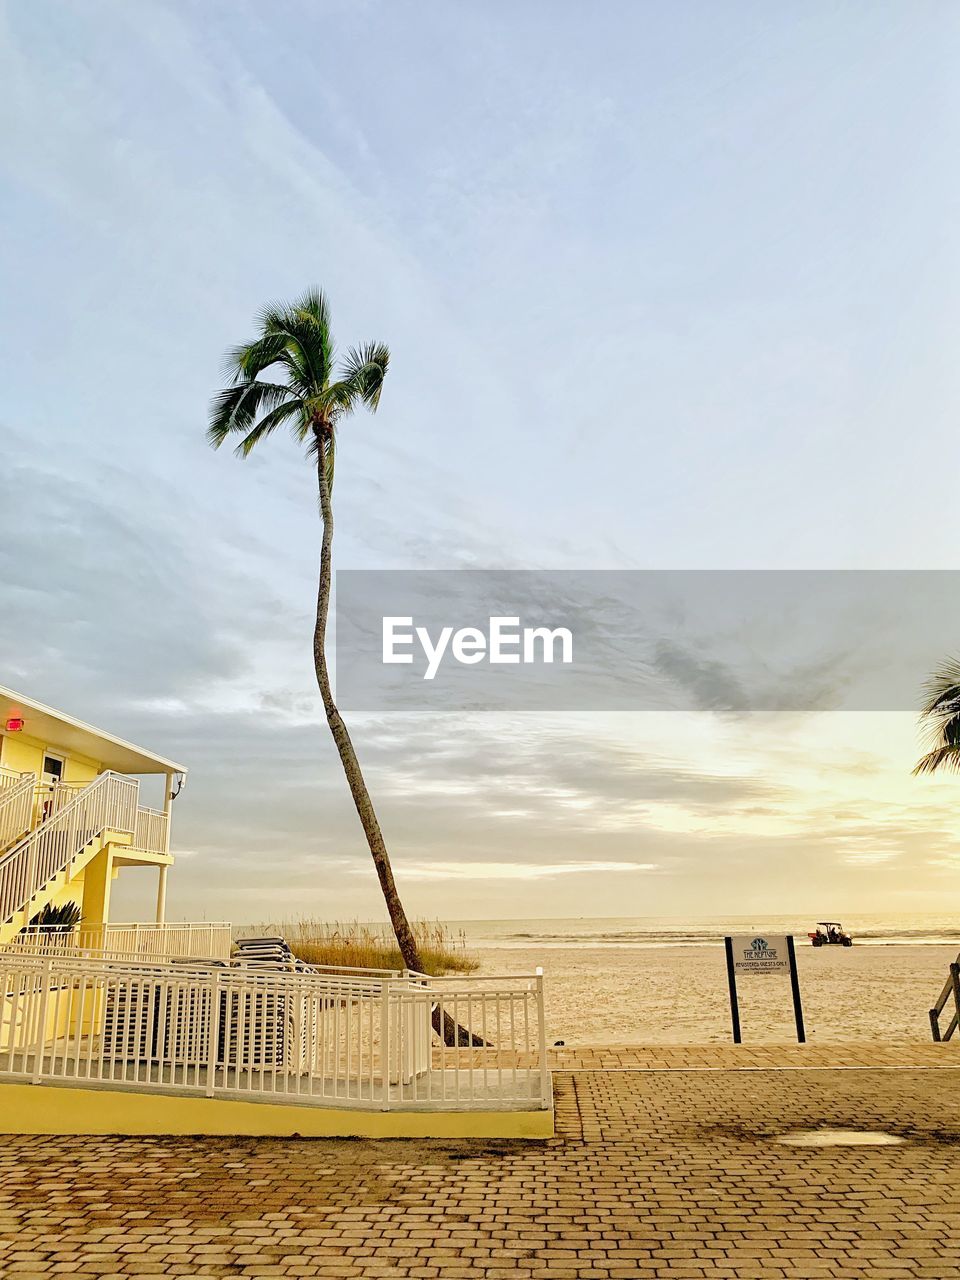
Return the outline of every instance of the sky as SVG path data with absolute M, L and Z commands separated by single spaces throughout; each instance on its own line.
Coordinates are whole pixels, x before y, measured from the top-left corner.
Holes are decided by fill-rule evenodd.
M 338 452 L 336 566 L 357 569 L 953 569 L 960 312 L 959 11 L 950 3 L 572 3 L 182 2 L 0 3 L 0 319 L 7 355 L 1 400 L 0 682 L 190 765 L 190 780 L 176 803 L 169 917 L 256 920 L 382 916 L 371 865 L 316 695 L 310 651 L 319 537 L 314 475 L 291 440 L 278 435 L 243 463 L 204 444 L 205 415 L 226 348 L 251 336 L 259 308 L 322 284 L 341 345 L 382 338 L 393 354 L 379 413 L 345 423 Z M 410 914 L 451 918 L 960 909 L 959 778 L 911 779 L 918 734 L 911 712 L 722 713 L 696 706 L 671 712 L 363 713 L 350 721 Z M 154 878 L 130 872 L 116 888 L 118 909 L 150 911 Z M 942 652 L 960 647 L 945 623 Z

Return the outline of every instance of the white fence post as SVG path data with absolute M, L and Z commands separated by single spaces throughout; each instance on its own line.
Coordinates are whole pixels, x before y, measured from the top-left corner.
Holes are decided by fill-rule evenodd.
M 215 1079 L 219 1046 L 221 991 L 219 970 L 214 970 L 210 981 L 211 1005 L 209 1020 L 210 1031 L 207 1058 L 206 1097 L 214 1097 Z
M 38 1037 L 36 1045 L 32 1083 L 40 1084 L 43 1074 L 43 1067 L 46 1039 L 46 1021 L 48 1015 L 52 968 L 52 959 L 48 957 L 41 962 L 41 994 L 38 1019 Z
M 543 969 L 538 967 L 536 974 L 536 996 L 539 1042 L 540 1074 L 540 1107 L 546 1109 L 549 1105 L 550 1075 L 547 1060 Z
M 391 1041 L 390 979 L 384 979 L 382 983 L 381 1012 L 381 1037 L 383 1110 L 390 1109 Z

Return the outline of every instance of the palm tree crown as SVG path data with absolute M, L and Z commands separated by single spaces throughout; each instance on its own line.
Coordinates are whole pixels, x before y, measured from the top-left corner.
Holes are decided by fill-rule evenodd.
M 283 424 L 288 424 L 299 442 L 309 441 L 311 450 L 323 447 L 328 485 L 332 488 L 336 425 L 360 404 L 376 411 L 389 362 L 389 349 L 378 341 L 349 349 L 337 367 L 327 299 L 319 289 L 311 289 L 291 305 L 266 307 L 259 317 L 259 336 L 249 343 L 233 348 L 227 355 L 224 371 L 232 383 L 216 394 L 211 404 L 207 439 L 217 449 L 234 433 L 241 436 L 236 452 L 245 457 L 261 441 Z
M 943 768 L 960 771 L 960 659 L 947 659 L 925 685 L 926 698 L 921 710 L 921 723 L 924 727 L 930 748 L 918 762 L 913 771 L 915 775 L 933 773 Z

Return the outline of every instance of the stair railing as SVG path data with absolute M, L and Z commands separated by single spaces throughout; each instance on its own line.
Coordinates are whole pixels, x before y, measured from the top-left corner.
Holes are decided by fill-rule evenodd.
M 6 847 L 9 843 L 22 837 L 28 832 L 32 824 L 33 799 L 36 783 L 36 775 L 31 772 L 25 772 L 11 779 L 5 777 L 0 788 L 0 849 Z
M 26 908 L 42 886 L 66 869 L 88 844 L 108 830 L 134 835 L 139 787 L 138 781 L 112 771 L 101 775 L 76 795 L 72 801 L 44 821 L 0 858 L 0 922 L 7 921 Z

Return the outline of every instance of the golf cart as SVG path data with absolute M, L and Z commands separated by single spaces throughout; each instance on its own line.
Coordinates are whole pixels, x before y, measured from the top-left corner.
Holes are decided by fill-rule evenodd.
M 808 934 L 813 946 L 818 947 L 826 945 L 841 945 L 847 947 L 852 946 L 853 942 L 852 937 L 842 929 L 842 925 L 838 922 L 818 922 L 816 931 Z

